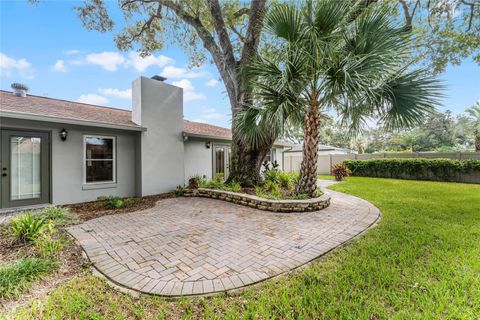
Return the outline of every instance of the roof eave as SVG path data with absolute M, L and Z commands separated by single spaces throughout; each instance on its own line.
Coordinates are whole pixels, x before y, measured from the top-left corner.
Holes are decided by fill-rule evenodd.
M 231 141 L 232 139 L 231 137 L 215 136 L 211 135 L 207 135 L 197 134 L 186 132 L 184 130 L 183 135 L 187 137 L 188 137 L 204 139 L 209 139 L 220 140 Z
M 79 125 L 105 128 L 114 129 L 134 131 L 146 131 L 147 128 L 139 126 L 122 125 L 103 122 L 97 121 L 84 120 L 63 118 L 57 117 L 34 114 L 29 113 L 0 110 L 0 117 L 5 117 L 26 120 L 30 120 L 37 121 L 58 123 L 75 125 Z

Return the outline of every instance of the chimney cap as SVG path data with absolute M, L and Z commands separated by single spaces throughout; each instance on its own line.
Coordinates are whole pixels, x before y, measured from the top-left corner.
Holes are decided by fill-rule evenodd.
M 29 89 L 27 85 L 19 83 L 12 83 L 11 86 L 12 89 L 19 90 L 23 90 L 28 91 Z
M 155 75 L 151 77 L 151 79 L 163 82 L 164 81 L 168 78 L 166 78 L 164 77 L 159 75 Z

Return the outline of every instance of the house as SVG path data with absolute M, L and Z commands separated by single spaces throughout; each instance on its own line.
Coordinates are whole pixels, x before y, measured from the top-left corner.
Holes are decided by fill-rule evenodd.
M 189 177 L 198 175 L 210 178 L 219 172 L 228 177 L 231 151 L 231 130 L 216 126 L 183 120 L 183 89 L 166 83 L 159 77 L 150 78 L 140 77 L 132 82 L 132 111 L 111 108 L 25 94 L 27 87 L 18 84 L 12 85 L 16 92 L 1 91 L 0 107 L 1 193 L 0 209 L 47 204 L 65 204 L 95 200 L 100 196 L 112 195 L 121 197 L 144 196 L 172 191 L 176 186 L 184 184 Z M 268 158 L 282 163 L 283 144 L 275 144 Z

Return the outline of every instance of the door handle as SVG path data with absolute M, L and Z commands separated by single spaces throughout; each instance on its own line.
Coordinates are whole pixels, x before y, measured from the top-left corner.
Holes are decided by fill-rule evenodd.
M 5 177 L 7 176 L 7 173 L 3 173 L 2 176 Z

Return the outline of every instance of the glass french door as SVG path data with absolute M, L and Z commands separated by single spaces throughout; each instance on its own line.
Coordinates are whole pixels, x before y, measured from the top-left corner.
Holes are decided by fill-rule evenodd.
M 24 131 L 1 130 L 1 144 L 0 148 L 1 152 L 0 158 L 1 164 L 1 199 L 0 203 L 2 208 L 20 207 L 25 206 L 48 203 L 50 199 L 49 149 L 49 140 L 48 133 Z
M 213 165 L 214 169 L 213 175 L 214 177 L 218 174 L 223 174 L 226 180 L 228 178 L 230 165 L 231 155 L 231 150 L 230 146 L 224 145 L 214 145 L 213 151 L 214 153 L 213 157 L 214 163 Z

